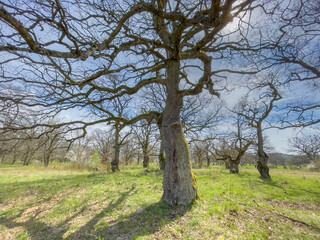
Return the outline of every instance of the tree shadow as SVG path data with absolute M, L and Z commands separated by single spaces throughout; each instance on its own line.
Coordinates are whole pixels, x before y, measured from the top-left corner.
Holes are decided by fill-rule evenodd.
M 30 217 L 30 216 L 22 220 L 23 215 L 28 208 L 20 210 L 12 217 L 0 216 L 0 224 L 4 225 L 7 229 L 19 228 L 23 228 L 32 240 L 59 239 L 132 239 L 139 236 L 146 236 L 157 232 L 167 224 L 178 219 L 191 209 L 191 205 L 185 206 L 172 207 L 162 201 L 150 205 L 139 209 L 127 216 L 119 214 L 119 210 L 122 203 L 130 196 L 137 193 L 134 186 L 132 188 L 122 193 L 118 199 L 109 203 L 108 206 L 99 212 L 84 225 L 71 234 L 72 221 L 79 217 L 85 217 L 84 211 L 88 209 L 95 209 L 91 206 L 87 206 L 58 224 L 48 224 L 38 217 L 40 213 L 36 212 Z M 114 211 L 118 215 L 112 215 Z
M 37 192 L 48 195 L 51 197 L 60 192 L 77 187 L 83 187 L 103 183 L 105 182 L 105 176 L 100 174 L 95 174 L 89 173 L 91 174 L 79 175 L 70 175 L 60 176 L 56 178 L 42 179 L 28 181 L 9 183 L 1 183 L 0 186 L 1 191 L 0 196 L 0 203 L 3 203 L 4 201 L 14 197 L 15 198 L 23 197 L 31 194 Z
M 191 209 L 191 205 L 185 206 L 172 207 L 163 201 L 161 201 L 139 209 L 127 217 L 121 218 L 121 217 L 116 220 L 110 222 L 104 227 L 94 229 L 95 224 L 99 222 L 109 212 L 108 208 L 102 211 L 94 218 L 79 230 L 72 235 L 69 239 L 120 239 L 124 240 L 128 239 L 132 239 L 139 236 L 144 236 L 152 234 L 158 231 L 167 224 L 178 219 L 183 216 Z
M 144 171 L 136 172 L 135 173 L 129 172 L 124 172 L 126 171 L 121 172 L 122 174 L 133 177 L 149 176 L 152 177 L 163 177 L 164 172 L 162 170 L 158 169 L 145 169 Z
M 319 200 L 320 198 L 320 192 L 318 192 L 307 190 L 306 189 L 295 186 L 295 188 L 285 188 L 276 182 L 271 180 L 266 179 L 268 180 L 263 179 L 263 183 L 268 185 L 274 187 L 278 188 L 284 191 L 285 194 L 290 194 L 286 191 L 290 190 L 290 192 L 295 192 L 297 194 L 301 194 L 301 192 L 304 192 L 309 193 L 315 195 Z
M 61 223 L 57 225 L 49 225 L 38 219 L 36 219 L 39 214 L 38 212 L 31 217 L 24 221 L 18 220 L 22 216 L 26 209 L 19 210 L 19 211 L 15 216 L 10 218 L 0 217 L 0 224 L 6 226 L 6 228 L 10 229 L 18 227 L 21 227 L 26 230 L 31 239 L 35 240 L 58 239 L 65 239 L 64 235 L 69 231 L 69 226 L 71 221 L 82 214 L 85 210 L 85 207 L 75 214 L 71 216 Z M 92 231 L 97 223 L 105 216 L 112 212 L 112 210 L 116 209 L 133 191 L 135 189 L 134 185 L 131 189 L 121 194 L 121 196 L 115 202 L 111 202 L 105 209 L 98 214 L 92 219 L 84 226 L 78 230 L 76 235 L 73 234 L 66 239 L 92 239 L 92 235 L 88 235 L 87 233 Z M 86 236 L 85 238 L 82 236 Z

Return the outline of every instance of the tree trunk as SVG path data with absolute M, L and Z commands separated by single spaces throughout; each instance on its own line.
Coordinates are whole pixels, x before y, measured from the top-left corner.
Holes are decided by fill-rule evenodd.
M 50 156 L 46 156 L 44 159 L 44 166 L 47 167 L 48 167 L 49 164 Z
M 230 161 L 229 160 L 225 160 L 225 163 L 226 169 L 230 169 L 231 168 L 230 163 Z
M 190 204 L 198 197 L 197 192 L 196 179 L 192 172 L 190 160 L 190 154 L 188 144 L 185 138 L 180 120 L 180 112 L 183 102 L 182 96 L 180 96 L 178 92 L 179 88 L 179 78 L 180 66 L 179 61 L 173 60 L 169 61 L 167 71 L 167 94 L 168 92 L 166 107 L 164 111 L 162 128 L 163 132 L 163 140 L 166 156 L 166 163 L 163 182 L 163 200 L 169 204 L 174 206 L 182 204 L 183 205 Z
M 208 168 L 210 165 L 210 160 L 209 153 L 207 150 L 206 154 L 207 166 Z
M 27 152 L 23 159 L 22 165 L 24 166 L 28 166 L 30 162 L 31 157 L 29 153 L 30 152 Z
M 17 159 L 17 157 L 15 153 L 14 152 L 13 159 L 13 160 L 11 164 L 14 165 Z
M 53 150 L 47 150 L 47 152 L 44 157 L 44 166 L 47 167 L 48 167 L 50 160 Z
M 149 166 L 149 162 L 150 158 L 149 160 L 148 150 L 147 149 L 143 149 L 143 167 L 146 168 Z
M 230 163 L 230 173 L 237 174 L 239 173 L 239 165 L 240 161 L 236 160 L 231 160 Z
M 158 155 L 160 170 L 165 170 L 166 158 L 164 152 L 164 146 L 162 138 L 163 133 L 162 132 L 162 125 L 161 127 L 162 121 L 162 116 L 161 118 L 161 122 L 158 123 L 159 130 L 160 134 L 160 144 L 159 157 Z
M 165 170 L 166 158 L 164 152 L 164 147 L 162 139 L 160 145 L 159 160 L 160 170 Z
M 202 168 L 203 156 L 202 152 L 200 151 L 198 154 L 198 164 L 199 168 Z
M 119 168 L 119 163 L 120 147 L 119 141 L 120 131 L 119 129 L 116 125 L 115 138 L 115 154 L 114 158 L 111 163 L 111 167 L 113 173 L 114 172 L 121 170 Z
M 258 144 L 258 155 L 257 168 L 260 174 L 260 177 L 264 179 L 271 179 L 270 175 L 269 174 L 269 168 L 267 165 L 269 158 L 268 154 L 264 152 L 264 145 L 263 141 L 262 128 L 261 124 L 258 123 L 257 126 Z

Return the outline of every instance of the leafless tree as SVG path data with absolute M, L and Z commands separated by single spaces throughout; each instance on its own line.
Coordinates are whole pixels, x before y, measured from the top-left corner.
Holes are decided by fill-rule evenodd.
M 107 165 L 108 168 L 109 164 L 111 167 L 111 161 L 114 156 L 114 145 L 112 129 L 105 128 L 105 126 L 101 126 L 101 128 L 95 129 L 92 133 L 92 138 L 91 136 L 93 148 L 98 150 L 101 161 L 102 164 Z
M 67 159 L 75 166 L 80 168 L 84 168 L 89 166 L 92 160 L 92 156 L 94 152 L 94 150 L 92 146 L 92 142 L 91 137 L 87 136 L 83 138 L 80 138 L 74 141 L 66 156 Z
M 263 134 L 263 123 L 268 117 L 272 111 L 274 107 L 276 102 L 282 99 L 282 97 L 279 92 L 277 88 L 276 75 L 270 73 L 266 78 L 265 76 L 263 82 L 254 83 L 254 87 L 250 91 L 256 90 L 260 91 L 258 98 L 250 102 L 246 99 L 244 99 L 239 103 L 238 108 L 238 114 L 242 116 L 247 119 L 248 123 L 251 127 L 255 128 L 257 133 L 257 156 L 258 154 L 257 168 L 262 178 L 266 179 L 270 179 L 269 168 L 267 164 L 269 159 L 268 155 L 265 151 L 264 139 Z
M 54 161 L 54 158 L 59 159 L 64 157 L 61 155 L 65 155 L 65 151 L 69 145 L 66 141 L 63 129 L 47 128 L 37 128 L 33 129 L 25 129 L 24 131 L 12 132 L 2 132 L 0 141 L 1 143 L 2 149 L 1 149 L 3 156 L 11 160 L 13 164 L 19 161 L 24 165 L 29 165 L 33 159 L 35 160 L 43 162 L 44 166 L 48 166 L 50 161 Z M 30 124 L 30 121 L 35 122 L 39 121 L 33 117 L 35 116 L 29 116 L 27 120 L 25 117 L 23 122 L 19 121 L 16 117 L 15 121 L 10 123 L 13 125 L 19 124 L 20 125 L 26 124 Z
M 217 124 L 221 119 L 221 110 L 223 107 L 223 102 L 218 100 L 210 95 L 201 95 L 185 98 L 181 110 L 181 123 L 183 127 L 184 132 L 188 138 L 194 139 L 199 138 L 203 131 L 215 128 Z M 159 129 L 160 135 L 160 149 L 158 157 L 161 171 L 165 169 L 165 161 L 164 146 L 162 140 L 161 134 L 162 130 L 162 122 L 163 114 L 165 107 L 167 95 L 165 87 L 159 84 L 154 84 L 156 85 L 149 86 L 144 93 L 143 98 L 147 102 L 150 109 L 155 109 L 159 113 L 160 113 L 157 119 L 157 124 Z
M 130 134 L 126 139 L 122 147 L 122 151 L 121 155 L 124 160 L 125 165 L 128 165 L 138 159 L 139 151 L 137 140 L 135 139 L 134 134 Z
M 40 149 L 42 152 L 43 163 L 46 167 L 48 166 L 50 161 L 53 161 L 53 156 L 54 158 L 55 153 L 59 151 L 60 154 L 64 152 L 68 149 L 69 145 L 66 141 L 64 136 L 63 129 L 57 129 L 53 128 L 50 132 L 47 128 L 43 130 L 44 134 L 39 140 Z
M 159 138 L 159 136 L 155 135 L 156 130 L 152 124 L 147 122 L 148 121 L 141 121 L 140 123 L 135 125 L 132 127 L 132 131 L 136 139 L 138 144 L 142 151 L 143 155 L 143 167 L 147 168 L 149 166 L 150 158 L 149 156 L 151 151 L 156 147 L 157 141 Z
M 158 117 L 156 111 L 140 114 L 133 110 L 127 119 L 116 116 L 112 110 L 105 108 L 109 101 L 126 95 L 139 95 L 138 91 L 146 86 L 157 83 L 165 86 L 167 94 L 162 120 L 162 137 L 167 160 L 163 184 L 163 199 L 171 205 L 191 203 L 197 196 L 196 180 L 191 170 L 189 149 L 185 139 L 180 119 L 180 115 L 184 97 L 199 95 L 205 88 L 213 95 L 219 96 L 214 87 L 214 79 L 220 78 L 222 74 L 237 74 L 255 73 L 257 68 L 231 66 L 221 61 L 232 61 L 240 57 L 246 66 L 246 52 L 250 51 L 255 52 L 266 44 L 253 36 L 248 36 L 250 13 L 262 5 L 260 1 L 246 0 L 237 1 L 233 0 L 170 1 L 166 0 L 136 1 L 98 1 L 80 0 L 28 1 L 18 0 L 13 2 L 8 1 L 0 3 L 0 17 L 1 21 L 0 34 L 1 41 L 0 50 L 4 56 L 1 60 L 1 84 L 14 84 L 23 87 L 28 96 L 32 96 L 32 101 L 23 98 L 19 103 L 28 106 L 42 106 L 47 109 L 43 113 L 54 115 L 67 109 L 94 109 L 102 114 L 96 119 L 67 121 L 56 126 L 67 125 L 71 131 L 81 129 L 85 135 L 87 127 L 99 123 L 114 121 L 123 124 L 131 124 L 143 119 L 151 120 Z M 236 28 L 227 28 L 234 19 L 238 23 Z M 114 85 L 112 76 L 118 74 L 120 80 Z M 195 77 L 191 77 L 191 72 L 198 73 Z M 216 68 L 212 68 L 214 61 Z
M 282 128 L 307 126 L 320 123 L 319 110 L 320 110 L 319 99 L 315 96 L 319 93 L 320 67 L 320 6 L 318 0 L 303 0 L 299 1 L 273 1 L 265 11 L 272 16 L 270 19 L 269 25 L 273 26 L 270 31 L 262 31 L 262 34 L 274 47 L 264 55 L 263 61 L 268 61 L 270 65 L 286 74 L 287 77 L 284 83 L 291 86 L 291 91 L 295 92 L 304 89 L 303 98 L 299 99 L 296 97 L 293 101 L 289 101 L 284 108 L 288 113 L 280 116 L 282 123 Z
M 239 165 L 242 158 L 249 148 L 254 142 L 253 135 L 248 126 L 245 120 L 244 122 L 244 117 L 239 114 L 237 114 L 231 118 L 234 121 L 231 121 L 232 125 L 235 125 L 235 127 L 223 135 L 217 138 L 208 149 L 217 161 L 224 161 L 227 169 L 230 169 L 230 173 L 239 174 Z
M 317 133 L 313 135 L 305 136 L 298 136 L 294 138 L 290 141 L 291 148 L 292 148 L 294 152 L 307 156 L 307 157 L 314 165 L 317 170 L 319 170 L 320 168 L 320 137 Z

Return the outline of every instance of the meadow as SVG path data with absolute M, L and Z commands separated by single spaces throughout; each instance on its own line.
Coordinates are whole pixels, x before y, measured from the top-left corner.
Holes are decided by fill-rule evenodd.
M 271 169 L 272 181 L 263 181 L 254 167 L 242 167 L 238 175 L 231 174 L 221 166 L 193 170 L 197 178 L 200 199 L 189 206 L 180 206 L 173 208 L 161 201 L 162 189 L 162 172 L 152 165 L 147 171 L 141 167 L 122 167 L 123 170 L 114 174 L 102 171 L 77 170 L 65 165 L 52 165 L 47 168 L 36 166 L 13 166 L 5 165 L 0 167 L 0 239 L 35 239 L 115 239 L 119 240 L 132 239 L 255 239 L 320 239 L 320 174 L 305 170 Z

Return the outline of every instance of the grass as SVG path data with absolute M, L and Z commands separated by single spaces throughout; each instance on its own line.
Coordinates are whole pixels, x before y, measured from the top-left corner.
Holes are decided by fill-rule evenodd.
M 128 167 L 119 173 L 91 172 L 84 170 L 76 170 L 58 164 L 47 168 L 36 166 L 23 167 L 19 166 L 0 166 L 0 239 L 162 239 L 320 239 L 320 174 L 306 171 L 280 169 L 272 171 L 272 182 L 259 179 L 257 171 L 252 168 L 241 168 L 240 175 L 233 175 L 219 166 L 194 170 L 197 177 L 200 199 L 194 205 L 172 208 L 160 201 L 162 193 L 162 173 L 153 169 L 146 170 L 138 167 Z

